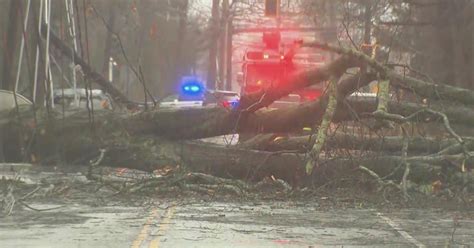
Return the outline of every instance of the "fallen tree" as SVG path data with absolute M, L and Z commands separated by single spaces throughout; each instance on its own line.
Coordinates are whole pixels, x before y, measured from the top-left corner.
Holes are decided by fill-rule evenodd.
M 18 133 L 23 132 L 25 140 L 34 140 L 28 150 L 30 154 L 43 163 L 69 163 L 86 164 L 97 156 L 100 149 L 106 149 L 106 154 L 103 163 L 108 165 L 133 168 L 150 171 L 166 166 L 180 164 L 188 167 L 192 170 L 227 177 L 255 180 L 271 175 L 284 179 L 294 185 L 305 179 L 303 168 L 305 153 L 312 140 L 307 137 L 291 137 L 286 140 L 279 140 L 269 147 L 248 146 L 244 143 L 234 148 L 186 141 L 182 140 L 189 137 L 196 138 L 221 134 L 232 133 L 233 125 L 225 129 L 215 129 L 223 123 L 213 122 L 214 127 L 204 121 L 202 126 L 194 127 L 186 125 L 171 125 L 177 120 L 184 118 L 178 123 L 188 123 L 201 117 L 204 111 L 228 118 L 235 114 L 224 109 L 186 110 L 157 110 L 153 111 L 132 116 L 123 116 L 107 111 L 97 111 L 93 128 L 90 129 L 86 111 L 70 113 L 66 116 L 59 115 L 52 118 L 47 118 L 47 113 L 43 113 L 43 122 L 37 123 L 35 127 L 27 132 L 17 123 L 4 127 L 12 135 L 17 127 Z M 368 159 L 321 159 L 320 166 L 331 169 L 332 173 L 341 173 L 362 164 L 382 175 L 387 175 L 400 164 L 401 157 L 393 154 L 402 149 L 402 137 L 373 137 L 369 139 L 344 134 L 331 136 L 324 145 L 330 149 L 364 150 L 392 154 L 387 157 Z M 266 130 L 292 131 L 293 124 L 303 126 L 313 122 L 313 118 L 299 124 L 301 119 L 288 118 L 299 122 L 287 123 L 288 129 L 283 129 L 275 123 L 282 119 L 280 115 L 289 110 L 255 112 L 253 116 L 261 114 L 266 118 L 258 117 L 252 118 L 250 123 L 254 123 L 258 120 L 269 121 L 246 127 L 250 132 L 263 131 L 262 126 L 273 126 L 276 128 Z M 456 145 L 456 141 L 452 139 L 440 143 L 433 139 L 413 138 L 409 145 L 411 153 L 433 154 Z M 424 172 L 432 176 L 426 178 L 434 178 L 441 165 L 450 164 L 449 158 L 434 157 L 431 161 L 420 160 L 419 173 L 411 172 L 418 178 L 423 178 Z M 307 111 L 306 117 L 312 112 L 304 104 L 299 111 Z M 24 111 L 21 120 L 28 121 L 28 110 Z M 14 154 L 13 150 L 21 150 L 10 145 L 8 154 Z M 161 124 L 157 130 L 155 122 Z M 274 120 L 267 116 L 275 116 Z M 169 121 L 169 125 L 162 122 Z M 16 142 L 9 141 L 9 145 Z M 351 116 L 347 114 L 338 116 Z M 463 152 L 457 149 L 458 153 Z M 34 120 L 30 118 L 30 123 Z
M 450 168 L 454 171 L 467 171 L 472 164 L 472 139 L 458 134 L 461 127 L 470 130 L 474 124 L 474 110 L 461 104 L 472 104 L 470 91 L 453 87 L 446 87 L 398 75 L 389 68 L 356 51 L 315 43 L 309 44 L 343 55 L 324 67 L 298 73 L 288 78 L 284 85 L 242 97 L 240 107 L 234 110 L 219 107 L 192 109 L 163 109 L 158 107 L 151 110 L 132 114 L 96 110 L 93 124 L 85 111 L 52 112 L 22 108 L 17 112 L 0 113 L 4 142 L 9 144 L 5 153 L 8 160 L 31 160 L 43 163 L 69 163 L 86 164 L 103 152 L 102 163 L 113 166 L 135 168 L 150 171 L 170 165 L 182 165 L 190 170 L 227 177 L 255 180 L 272 175 L 286 180 L 296 185 L 309 179 L 318 178 L 322 175 L 348 173 L 362 166 L 382 176 L 390 175 L 399 181 L 409 173 L 391 173 L 401 167 L 411 164 L 411 180 L 426 181 L 437 179 L 442 168 Z M 296 90 L 329 80 L 332 79 L 332 90 L 317 100 L 285 109 L 265 109 L 272 102 Z M 390 132 L 401 134 L 392 127 L 406 129 L 406 123 L 436 123 L 440 128 L 435 131 L 445 133 L 439 137 L 447 140 L 440 142 L 434 138 L 408 137 L 407 131 L 400 136 L 387 136 Z M 227 146 L 191 141 L 197 139 L 235 133 L 269 133 L 235 146 Z M 115 100 L 129 106 L 134 105 L 75 54 L 73 62 L 81 66 L 90 79 L 113 95 Z M 379 125 L 366 129 L 374 134 L 369 137 L 344 133 L 332 133 L 330 124 L 351 122 L 351 126 L 361 125 L 365 119 L 374 120 Z M 400 87 L 420 96 L 434 99 L 429 105 L 387 99 L 390 86 Z M 385 83 L 386 91 L 383 98 L 358 98 L 349 95 L 374 80 Z M 310 127 L 317 133 L 323 120 L 326 120 L 324 133 L 316 136 L 295 137 L 303 128 Z M 55 37 L 51 43 L 67 56 L 72 51 Z M 304 165 L 315 160 L 313 175 L 305 175 Z M 360 65 L 367 65 L 374 69 L 368 73 L 357 73 Z M 337 151 L 342 149 L 348 152 L 338 157 L 331 157 L 331 151 Z M 451 100 L 458 104 L 444 105 L 440 100 Z M 366 156 L 360 156 L 356 151 L 366 151 Z M 312 147 L 316 147 L 311 156 L 307 154 Z M 356 73 L 342 76 L 348 70 Z
M 328 136 L 325 145 L 325 149 L 341 149 L 365 151 L 381 152 L 397 154 L 401 152 L 403 145 L 403 137 L 397 136 L 361 135 L 337 132 Z M 248 140 L 237 145 L 239 147 L 245 149 L 268 151 L 273 152 L 271 151 L 291 150 L 303 153 L 307 152 L 311 143 L 317 138 L 309 135 L 297 136 L 291 136 L 272 133 L 267 134 L 261 134 L 256 136 L 252 139 Z M 419 136 L 409 138 L 408 143 L 410 153 L 415 155 L 441 153 L 448 154 L 459 153 L 462 151 L 453 149 L 446 150 L 447 148 L 454 147 L 458 144 L 456 140 L 452 138 L 448 139 L 436 139 L 432 137 L 423 137 Z M 470 149 L 474 149 L 474 140 L 470 137 L 466 144 Z

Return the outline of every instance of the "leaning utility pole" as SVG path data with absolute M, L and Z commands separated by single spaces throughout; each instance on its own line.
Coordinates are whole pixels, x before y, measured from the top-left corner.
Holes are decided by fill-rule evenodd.
M 218 29 L 219 23 L 219 0 L 213 0 L 212 5 L 212 9 L 210 26 L 211 34 L 211 42 L 209 52 L 209 63 L 207 79 L 207 85 L 206 85 L 208 89 L 215 89 L 216 87 L 217 61 L 217 55 L 219 32 L 219 27 Z
M 0 84 L 0 89 L 13 90 L 14 86 L 13 83 L 13 75 L 15 59 L 15 52 L 18 42 L 19 35 L 18 31 L 20 22 L 19 21 L 20 15 L 21 1 L 15 0 L 10 0 L 9 16 L 8 20 L 9 20 L 7 32 L 5 41 L 4 46 L 4 54 L 3 63 L 2 78 Z

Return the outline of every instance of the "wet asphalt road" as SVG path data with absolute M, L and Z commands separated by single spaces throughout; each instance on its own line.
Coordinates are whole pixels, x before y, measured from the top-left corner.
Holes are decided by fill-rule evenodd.
M 207 202 L 180 204 L 170 202 L 149 208 L 135 207 L 96 207 L 73 205 L 46 212 L 29 211 L 23 214 L 0 219 L 0 247 L 182 247 L 407 247 L 447 247 L 453 231 L 453 217 L 457 216 L 459 225 L 454 232 L 455 247 L 474 247 L 474 220 L 455 213 L 438 210 L 417 209 L 382 212 L 371 209 L 366 210 L 350 209 L 330 210 L 322 211 L 310 204 L 286 203 L 274 203 L 250 204 Z M 54 207 L 51 205 L 31 205 L 37 208 Z M 465 212 L 464 216 L 474 216 Z

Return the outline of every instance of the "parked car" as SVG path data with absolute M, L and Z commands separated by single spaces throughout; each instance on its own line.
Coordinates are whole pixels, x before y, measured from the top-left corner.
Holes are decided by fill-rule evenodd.
M 66 89 L 57 89 L 53 91 L 54 101 L 55 105 L 62 105 L 66 108 L 78 108 L 87 109 L 87 96 L 89 96 L 91 105 L 88 105 L 95 110 L 102 109 L 113 109 L 112 102 L 111 98 L 100 89 L 93 89 L 92 91 L 88 90 L 86 94 L 86 89 L 82 88 L 77 88 L 76 90 L 70 88 Z M 76 106 L 75 99 L 75 94 L 78 101 Z
M 240 95 L 236 92 L 231 91 L 209 90 L 211 91 L 207 91 L 204 100 L 203 105 L 206 106 L 220 106 L 232 109 L 237 108 L 240 100 Z
M 10 110 L 14 108 L 15 108 L 15 97 L 13 93 L 13 91 L 4 90 L 0 90 L 0 111 Z M 19 106 L 28 105 L 32 105 L 31 101 L 27 98 L 17 93 L 16 94 L 16 102 Z
M 0 90 L 0 113 L 10 111 L 15 108 L 15 99 L 14 94 L 12 91 Z M 25 97 L 17 93 L 16 96 L 16 103 L 20 106 L 31 106 L 32 102 Z M 8 123 L 8 120 L 0 118 L 0 126 L 6 123 Z
M 11 109 L 15 108 L 15 94 L 13 94 L 13 91 L 4 90 L 0 90 L 0 111 L 8 110 Z M 17 93 L 16 94 L 16 102 L 18 106 L 27 105 L 32 105 L 31 101 L 27 98 Z
M 11 91 L 4 90 L 0 90 L 0 111 L 10 110 L 14 108 L 15 108 L 15 100 L 14 93 Z M 25 97 L 17 93 L 16 92 L 16 97 L 17 103 L 19 106 L 26 105 L 32 105 L 31 101 Z

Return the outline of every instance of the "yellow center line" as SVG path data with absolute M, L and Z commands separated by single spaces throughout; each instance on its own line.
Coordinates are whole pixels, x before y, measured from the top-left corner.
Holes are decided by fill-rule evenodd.
M 162 221 L 157 233 L 156 234 L 157 237 L 150 242 L 149 248 L 159 248 L 160 242 L 160 238 L 169 227 L 169 225 L 175 211 L 176 206 L 175 205 L 169 208 L 165 217 Z
M 153 209 L 150 215 L 145 222 L 143 227 L 137 237 L 132 244 L 131 248 L 140 248 L 141 245 L 148 235 L 148 231 L 152 222 L 156 217 L 158 214 L 159 213 L 158 208 L 154 208 L 156 209 Z

